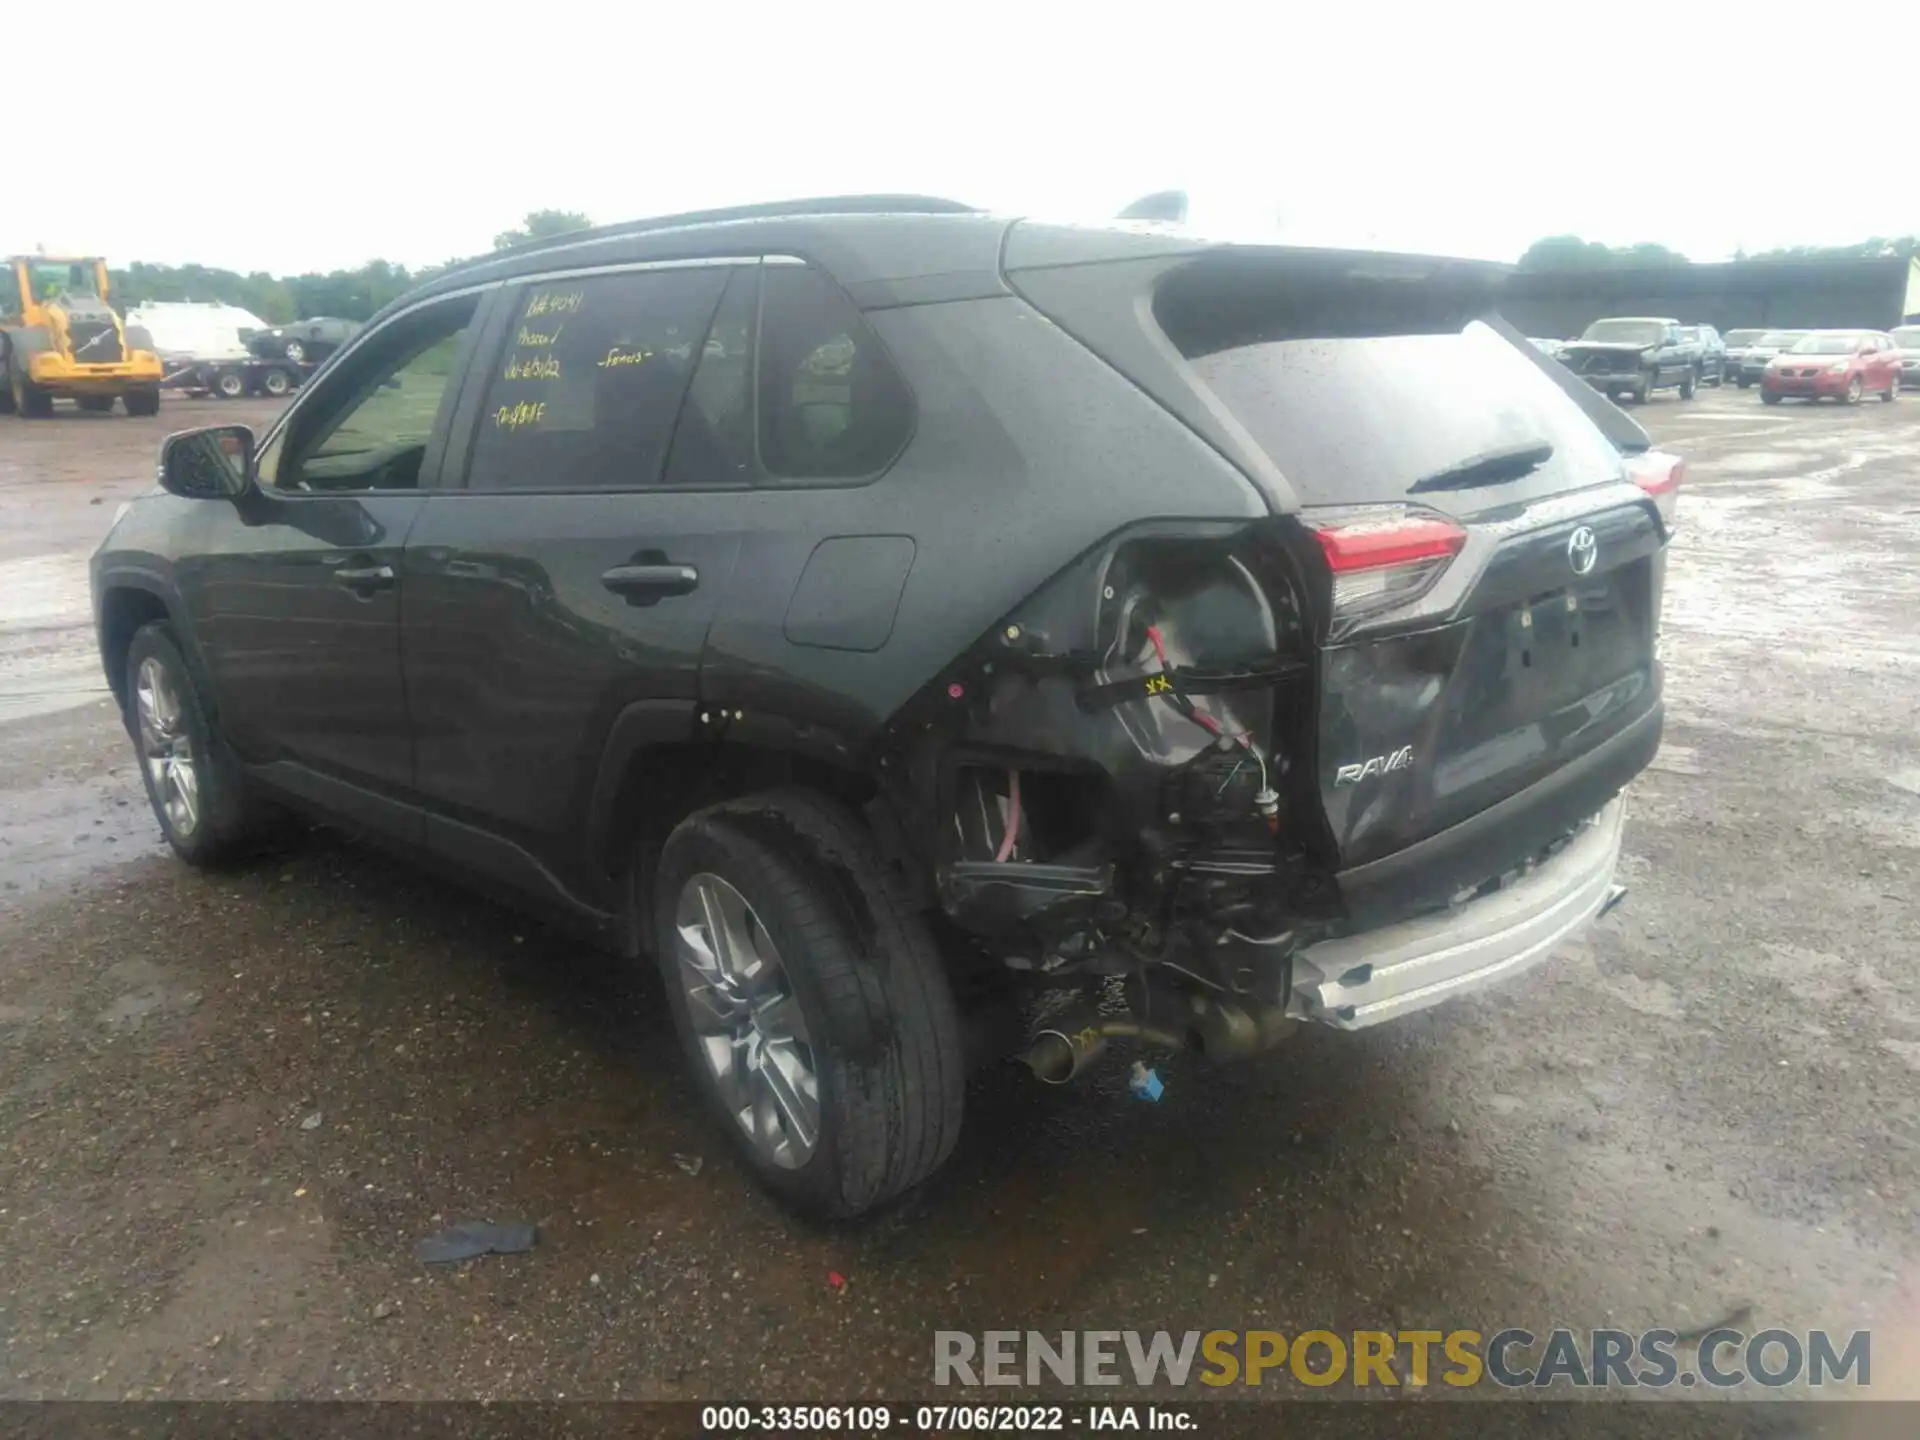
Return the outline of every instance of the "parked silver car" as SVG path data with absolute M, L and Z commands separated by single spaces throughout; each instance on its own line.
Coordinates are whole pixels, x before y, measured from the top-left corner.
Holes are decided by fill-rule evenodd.
M 1889 333 L 1902 354 L 1902 388 L 1920 388 L 1920 325 L 1897 327 Z

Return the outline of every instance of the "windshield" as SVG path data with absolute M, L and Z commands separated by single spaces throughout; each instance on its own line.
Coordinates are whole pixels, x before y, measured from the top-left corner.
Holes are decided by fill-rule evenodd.
M 1864 338 L 1860 333 L 1846 332 L 1846 333 L 1810 335 L 1800 340 L 1791 347 L 1791 353 L 1798 354 L 1834 355 L 1852 354 L 1860 345 Z
M 1583 335 L 1582 340 L 1604 343 L 1623 343 L 1643 345 L 1659 344 L 1663 335 L 1663 327 L 1659 322 L 1640 320 L 1599 320 L 1589 325 Z
M 1723 340 L 1728 346 L 1743 345 L 1750 345 L 1760 337 L 1764 332 L 1750 329 L 1728 331 Z
M 1920 349 L 1920 328 L 1901 328 L 1891 332 L 1893 339 L 1898 346 L 1904 350 Z
M 1785 348 L 1792 345 L 1807 332 L 1798 331 L 1770 331 L 1761 337 L 1757 343 L 1761 348 Z
M 43 261 L 29 264 L 28 276 L 34 301 L 44 303 L 64 294 L 96 295 L 94 264 L 90 261 L 64 262 Z

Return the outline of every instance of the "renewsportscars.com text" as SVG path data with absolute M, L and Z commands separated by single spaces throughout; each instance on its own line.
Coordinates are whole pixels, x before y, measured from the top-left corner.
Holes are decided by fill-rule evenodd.
M 1259 1386 L 1266 1383 L 1364 1387 L 1492 1384 L 1512 1389 L 1710 1387 L 1871 1384 L 1871 1332 L 1715 1329 L 1687 1338 L 1672 1330 L 1556 1329 L 1543 1336 L 1510 1327 L 1488 1335 L 1476 1330 L 1306 1331 L 1290 1337 L 1277 1331 L 1093 1331 L 1045 1333 L 1036 1331 L 934 1332 L 933 1379 L 938 1386 L 1139 1385 Z

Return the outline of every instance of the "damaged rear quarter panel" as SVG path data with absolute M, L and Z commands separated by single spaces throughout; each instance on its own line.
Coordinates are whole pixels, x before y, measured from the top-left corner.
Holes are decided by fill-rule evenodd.
M 853 763 L 889 718 L 1004 616 L 1082 553 L 1126 526 L 1157 517 L 1244 521 L 1268 514 L 1254 485 L 1167 412 L 1020 299 L 1008 297 L 900 308 L 867 315 L 917 396 L 915 436 L 895 465 L 876 481 L 846 488 L 768 489 L 726 497 L 741 532 L 736 575 L 708 637 L 701 687 L 703 702 L 785 732 L 792 746 Z M 889 639 L 871 652 L 795 645 L 786 634 L 786 616 L 809 559 L 823 540 L 844 535 L 891 535 L 911 538 L 915 552 Z

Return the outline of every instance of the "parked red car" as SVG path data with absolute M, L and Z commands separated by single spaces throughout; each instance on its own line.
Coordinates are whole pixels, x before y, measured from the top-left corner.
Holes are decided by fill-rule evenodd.
M 1816 401 L 1825 396 L 1843 400 L 1857 405 L 1867 392 L 1877 393 L 1883 401 L 1892 402 L 1898 395 L 1901 383 L 1902 353 L 1888 334 L 1869 331 L 1820 330 L 1811 332 L 1769 362 L 1761 377 L 1761 399 L 1768 404 L 1777 404 L 1786 396 L 1800 396 Z

